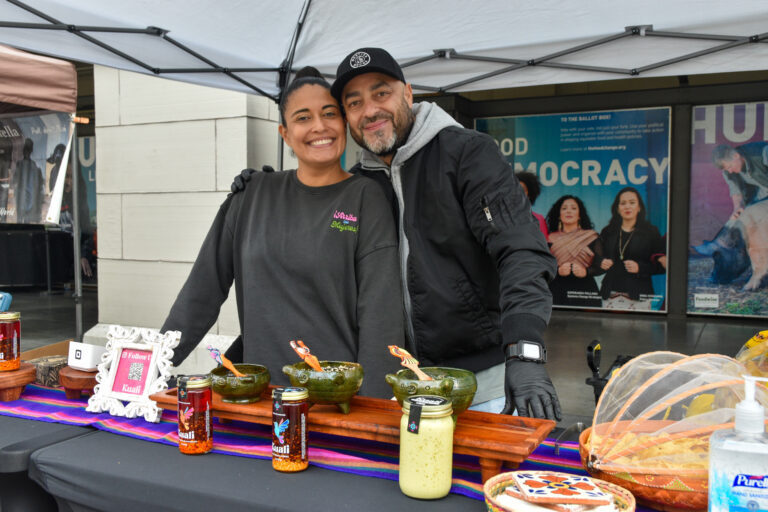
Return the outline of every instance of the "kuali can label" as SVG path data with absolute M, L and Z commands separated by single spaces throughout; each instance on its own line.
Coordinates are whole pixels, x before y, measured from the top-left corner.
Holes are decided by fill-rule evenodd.
M 179 448 L 181 453 L 193 455 L 208 453 L 213 448 L 213 439 L 211 429 L 211 399 L 210 378 L 199 376 L 185 376 L 178 379 L 179 384 L 178 391 L 178 430 Z
M 273 468 L 279 471 L 288 472 L 302 471 L 308 467 L 307 440 L 307 419 L 308 409 L 307 392 L 305 388 L 276 388 L 273 393 L 272 420 L 272 454 Z

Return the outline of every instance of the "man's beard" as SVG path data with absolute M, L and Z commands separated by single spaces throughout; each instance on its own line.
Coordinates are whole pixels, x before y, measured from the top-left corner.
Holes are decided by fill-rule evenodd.
M 413 125 L 414 117 L 413 113 L 407 102 L 403 99 L 394 117 L 385 111 L 370 118 L 366 118 L 362 119 L 359 125 L 361 135 L 359 137 L 354 132 L 350 132 L 357 143 L 378 156 L 387 156 L 392 154 L 399 148 L 404 145 L 407 140 Z M 372 141 L 367 140 L 363 134 L 365 125 L 382 119 L 387 119 L 393 124 L 393 131 L 386 139 L 379 130 L 369 135 L 373 137 Z

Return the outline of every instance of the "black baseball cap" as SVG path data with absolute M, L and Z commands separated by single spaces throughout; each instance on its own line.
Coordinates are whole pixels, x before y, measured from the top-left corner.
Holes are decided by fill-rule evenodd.
M 341 96 L 344 88 L 347 83 L 354 78 L 359 75 L 372 72 L 377 72 L 382 73 L 405 83 L 405 79 L 401 67 L 397 62 L 386 50 L 379 48 L 361 48 L 354 51 L 342 60 L 337 69 L 336 78 L 331 88 L 331 95 L 341 104 Z

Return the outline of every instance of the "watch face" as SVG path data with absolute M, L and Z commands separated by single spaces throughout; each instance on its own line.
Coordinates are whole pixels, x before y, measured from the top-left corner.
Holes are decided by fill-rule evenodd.
M 539 346 L 535 344 L 529 343 L 522 343 L 522 353 L 521 355 L 525 358 L 530 359 L 537 360 L 541 359 L 541 351 Z

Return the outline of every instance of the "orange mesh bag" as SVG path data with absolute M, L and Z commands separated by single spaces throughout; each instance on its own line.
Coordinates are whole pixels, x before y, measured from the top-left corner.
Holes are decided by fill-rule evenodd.
M 632 491 L 641 503 L 666 510 L 698 510 L 707 508 L 707 493 L 709 438 L 715 430 L 733 428 L 735 405 L 744 398 L 744 384 L 742 376 L 748 372 L 743 364 L 728 356 L 713 354 L 690 356 L 672 352 L 652 352 L 634 358 L 616 372 L 606 386 L 597 405 L 592 427 L 580 435 L 580 449 L 583 465 L 594 476 L 620 485 Z M 768 395 L 762 386 L 756 393 L 756 400 L 768 406 Z

